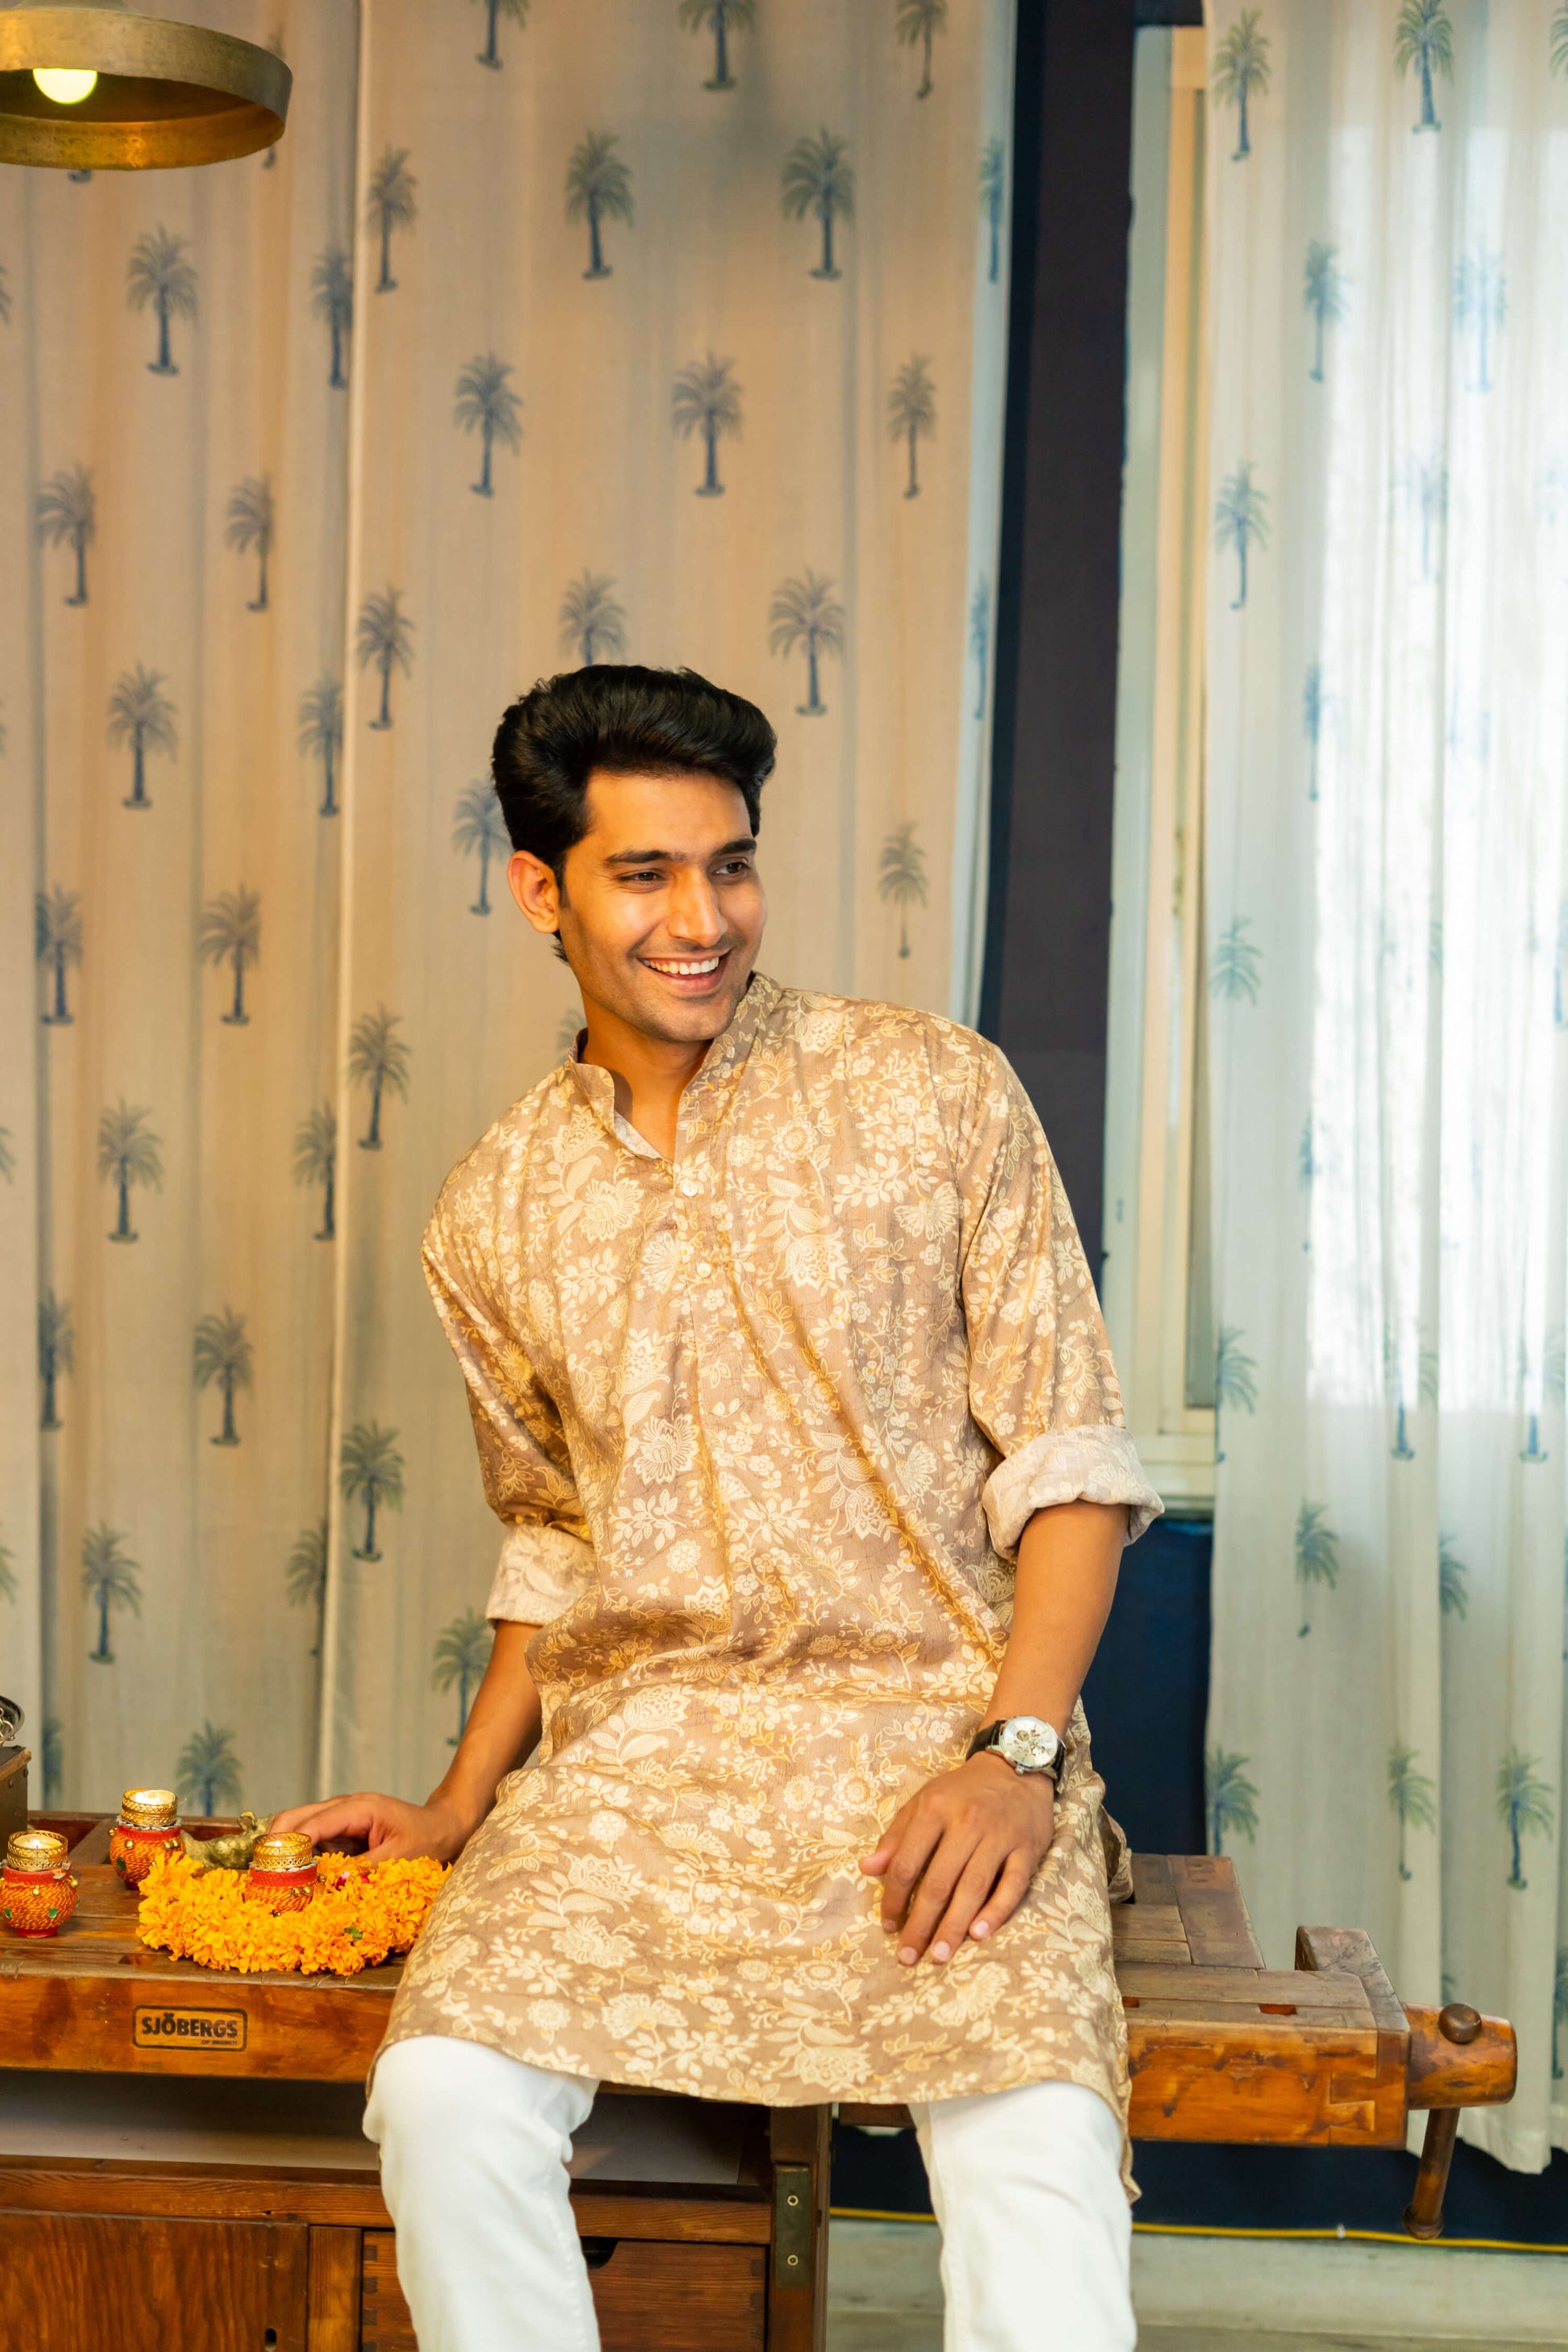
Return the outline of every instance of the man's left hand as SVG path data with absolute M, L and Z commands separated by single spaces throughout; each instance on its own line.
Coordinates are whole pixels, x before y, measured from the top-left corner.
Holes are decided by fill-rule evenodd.
M 1020 1775 L 1002 1757 L 983 1753 L 928 1782 L 896 1815 L 875 1851 L 861 1861 L 862 1871 L 883 1881 L 881 1919 L 884 1929 L 900 1931 L 898 1958 L 912 1966 L 928 1948 L 934 1962 L 946 1962 L 967 1935 L 979 1941 L 1000 1927 L 1016 1909 L 1052 1841 L 1055 1788 L 1047 1774 Z

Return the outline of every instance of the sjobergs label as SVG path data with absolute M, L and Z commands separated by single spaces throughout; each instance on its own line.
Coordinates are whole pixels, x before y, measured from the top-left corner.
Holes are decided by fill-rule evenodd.
M 138 2007 L 133 2013 L 133 2047 L 144 2050 L 178 2050 L 217 2054 L 246 2047 L 247 2019 L 244 2011 L 206 2008 L 160 2007 Z

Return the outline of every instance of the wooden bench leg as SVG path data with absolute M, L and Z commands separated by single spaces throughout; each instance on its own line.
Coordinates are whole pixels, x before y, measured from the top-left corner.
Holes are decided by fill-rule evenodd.
M 831 2110 L 826 2106 L 773 2107 L 769 2119 L 773 2182 L 773 2221 L 769 2269 L 767 2352 L 824 2352 L 826 2341 Z

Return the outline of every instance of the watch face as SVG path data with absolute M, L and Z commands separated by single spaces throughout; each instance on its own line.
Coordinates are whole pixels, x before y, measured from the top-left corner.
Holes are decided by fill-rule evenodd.
M 1017 1717 L 1008 1720 L 995 1744 L 999 1752 L 1017 1769 L 1027 1771 L 1043 1769 L 1054 1763 L 1060 1742 L 1055 1728 L 1048 1722 L 1031 1717 Z

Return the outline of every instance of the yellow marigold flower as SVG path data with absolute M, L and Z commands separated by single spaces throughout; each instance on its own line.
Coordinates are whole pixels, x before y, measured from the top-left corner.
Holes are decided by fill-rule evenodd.
M 204 1871 L 179 1852 L 161 1856 L 142 1886 L 137 1934 L 142 1943 L 205 1966 L 247 1973 L 354 1974 L 407 1948 L 416 1940 L 447 1870 L 429 1857 L 368 1867 L 335 1855 L 318 1858 L 318 1890 L 305 1911 L 273 1915 L 243 1896 L 243 1874 L 226 1870 Z

